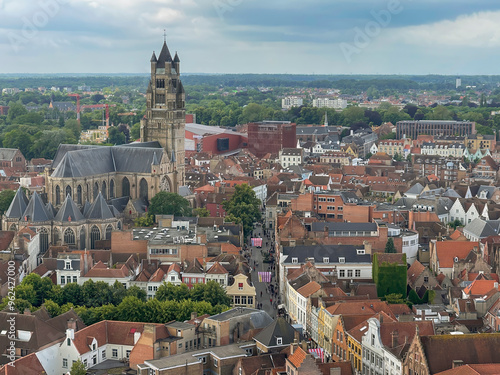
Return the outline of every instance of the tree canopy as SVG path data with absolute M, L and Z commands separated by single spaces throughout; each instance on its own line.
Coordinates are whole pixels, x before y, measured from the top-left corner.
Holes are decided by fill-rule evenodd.
M 156 214 L 164 215 L 187 216 L 191 216 L 191 209 L 189 201 L 178 194 L 171 192 L 158 192 L 151 200 L 148 210 L 148 215 L 158 215 Z
M 238 224 L 242 223 L 245 235 L 248 235 L 251 231 L 255 222 L 261 219 L 260 201 L 251 187 L 247 184 L 243 184 L 235 186 L 235 192 L 230 200 L 223 202 L 223 207 L 226 213 L 226 221 L 233 221 Z

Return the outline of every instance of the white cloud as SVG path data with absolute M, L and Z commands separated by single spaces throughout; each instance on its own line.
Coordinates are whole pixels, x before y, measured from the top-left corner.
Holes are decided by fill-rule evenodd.
M 464 47 L 479 48 L 500 47 L 500 29 L 498 26 L 500 23 L 500 11 L 491 11 L 489 12 L 480 12 L 461 16 L 453 20 L 446 20 L 430 24 L 393 29 L 391 35 L 393 39 L 402 41 L 406 43 L 428 46 L 430 48 L 440 45 L 451 47 Z

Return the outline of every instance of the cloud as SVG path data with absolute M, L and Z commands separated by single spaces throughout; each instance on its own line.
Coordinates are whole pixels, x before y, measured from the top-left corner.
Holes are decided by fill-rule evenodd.
M 490 11 L 488 12 L 481 12 L 460 16 L 453 20 L 446 20 L 430 24 L 403 28 L 399 30 L 395 31 L 396 40 L 400 40 L 406 43 L 437 48 L 441 46 L 465 48 L 491 48 L 500 46 L 500 29 L 498 26 L 500 23 L 500 11 Z

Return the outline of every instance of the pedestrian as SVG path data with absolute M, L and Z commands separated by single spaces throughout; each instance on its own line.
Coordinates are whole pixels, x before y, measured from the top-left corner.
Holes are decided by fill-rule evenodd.
M 260 297 L 262 297 L 262 290 L 260 293 Z

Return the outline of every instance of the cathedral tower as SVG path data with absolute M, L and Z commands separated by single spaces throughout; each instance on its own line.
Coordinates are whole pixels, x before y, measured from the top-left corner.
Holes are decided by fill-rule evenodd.
M 146 95 L 147 104 L 145 117 L 141 121 L 141 142 L 147 142 L 158 141 L 165 151 L 161 163 L 164 176 L 162 180 L 162 189 L 177 192 L 179 187 L 184 185 L 184 159 L 185 151 L 184 147 L 185 131 L 185 92 L 180 79 L 180 60 L 177 54 L 172 58 L 165 40 L 162 49 L 158 57 L 153 53 L 151 60 L 151 77 Z

